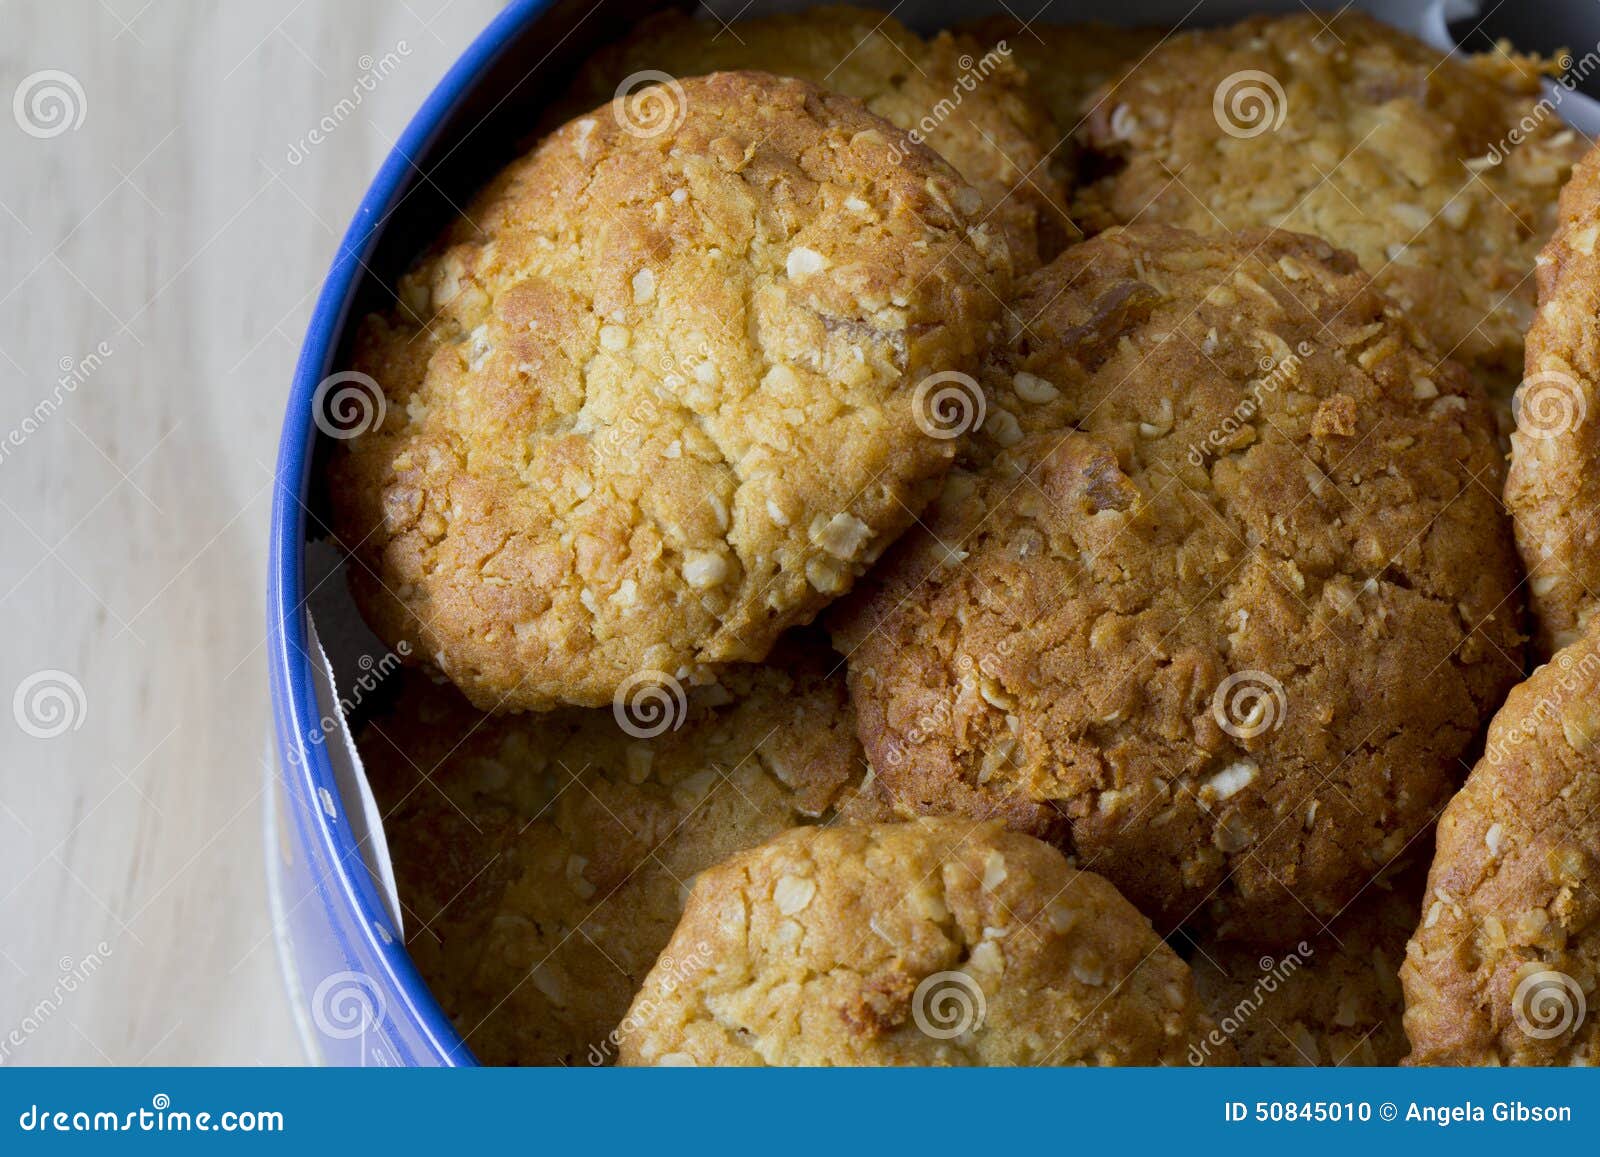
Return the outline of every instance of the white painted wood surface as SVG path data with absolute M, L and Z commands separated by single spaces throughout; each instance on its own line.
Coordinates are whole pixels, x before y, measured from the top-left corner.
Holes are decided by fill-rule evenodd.
M 265 893 L 261 829 L 268 714 L 264 649 L 264 577 L 272 460 L 292 363 L 324 270 L 359 196 L 414 108 L 498 5 L 494 0 L 0 0 L 0 440 L 0 1010 L 0 1063 L 300 1063 L 301 1055 L 282 989 Z M 322 142 L 306 148 L 304 138 L 388 52 L 400 62 Z M 84 115 L 74 128 L 51 119 L 51 86 Z M 12 98 L 28 78 L 20 121 Z

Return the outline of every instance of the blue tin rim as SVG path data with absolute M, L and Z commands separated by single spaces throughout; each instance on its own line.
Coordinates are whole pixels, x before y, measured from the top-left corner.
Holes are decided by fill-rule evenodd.
M 517 32 L 549 10 L 556 0 L 512 0 L 461 55 L 410 121 L 361 200 L 324 281 L 297 362 L 280 439 L 271 520 L 267 594 L 269 671 L 281 770 L 291 797 L 306 802 L 318 799 L 320 790 L 340 797 L 325 746 L 310 739 L 320 720 L 307 627 L 304 552 L 307 508 L 305 501 L 316 434 L 312 401 L 318 385 L 331 370 L 357 288 L 389 218 L 409 193 L 413 161 L 432 145 L 444 122 Z M 316 818 L 311 836 L 320 843 L 334 869 L 324 883 L 331 902 L 344 904 L 358 916 L 365 944 L 343 946 L 349 956 L 375 958 L 385 967 L 384 982 L 435 1049 L 434 1061 L 455 1067 L 477 1063 L 398 939 L 378 933 L 389 924 L 388 911 L 371 878 L 348 825 L 330 823 L 319 807 L 307 806 L 305 814 Z

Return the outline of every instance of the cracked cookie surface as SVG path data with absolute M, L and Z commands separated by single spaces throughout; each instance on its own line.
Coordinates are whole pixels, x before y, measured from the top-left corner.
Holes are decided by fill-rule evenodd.
M 538 715 L 485 717 L 453 690 L 410 671 L 396 700 L 364 728 L 358 745 L 381 808 L 404 911 L 409 952 L 476 1057 L 488 1064 L 595 1064 L 615 1061 L 617 1045 L 610 1035 L 673 932 L 694 874 L 795 825 L 823 821 L 847 804 L 862 776 L 863 760 L 842 682 L 826 675 L 834 661 L 821 643 L 808 650 L 785 641 L 775 654 L 785 667 L 731 667 L 718 684 L 695 689 L 674 727 L 644 739 L 622 731 L 610 710 L 569 709 Z
M 1190 1041 L 1210 1027 L 1198 1005 L 1188 968 L 1153 932 L 1148 922 L 1102 878 L 1073 868 L 1051 847 L 993 824 L 932 820 L 796 830 L 701 874 L 663 961 L 647 979 L 623 1024 L 622 1063 L 665 1065 L 1098 1065 L 1183 1063 Z
M 943 156 L 983 195 L 986 219 L 1005 235 L 1021 268 L 1033 268 L 1079 235 L 1067 215 L 1065 182 L 1050 156 L 1057 140 L 1050 116 L 1006 53 L 992 53 L 967 36 L 945 32 L 926 40 L 886 13 L 847 6 L 824 6 L 800 12 L 733 21 L 695 20 L 674 9 L 650 17 L 626 40 L 602 50 L 585 65 L 568 100 L 587 107 L 610 99 L 625 79 L 655 69 L 679 77 L 726 69 L 752 69 L 806 80 L 862 101 L 869 110 L 911 133 Z
M 952 475 L 940 499 L 831 619 L 879 791 L 900 813 L 993 815 L 1076 852 L 1080 865 L 1107 876 L 1166 932 L 1193 918 L 1231 938 L 1282 944 L 1317 930 L 1433 820 L 1474 737 L 1521 670 L 1517 565 L 1498 495 L 1503 475 L 1492 412 L 1480 389 L 1454 364 L 1439 366 L 1349 257 L 1317 239 L 1288 233 L 1208 236 L 1158 226 L 1112 231 L 1074 248 L 1025 281 L 1013 310 L 1031 323 L 992 353 L 981 377 L 989 412 L 972 451 L 989 465 Z
M 1406 1000 L 1405 1027 L 1413 1047 L 1408 1063 L 1436 1065 L 1600 1065 L 1600 860 L 1600 629 L 1600 622 L 1512 691 L 1490 726 L 1483 757 L 1442 816 L 1421 919 L 1401 971 Z
M 1525 377 L 1517 395 L 1516 420 L 1505 498 L 1514 520 L 1519 549 L 1529 577 L 1529 596 L 1540 654 L 1547 656 L 1577 640 L 1586 628 L 1600 590 L 1600 408 L 1600 258 L 1594 250 L 1600 231 L 1600 152 L 1591 152 L 1575 169 L 1560 198 L 1560 226 L 1538 259 L 1539 308 L 1527 337 Z
M 760 660 L 783 629 L 806 621 L 849 586 L 937 489 L 954 449 L 919 426 L 915 389 L 926 375 L 972 368 L 1010 283 L 1006 244 L 977 223 L 983 200 L 941 160 L 847 97 L 759 73 L 724 73 L 645 91 L 639 107 L 678 110 L 660 123 L 630 122 L 606 109 L 570 123 L 496 177 L 436 248 L 402 279 L 398 312 L 368 318 L 358 336 L 353 368 L 376 379 L 387 401 L 381 425 L 338 445 L 329 471 L 336 534 L 355 556 L 350 585 L 369 623 L 391 644 L 404 640 L 486 710 L 605 704 L 634 676 L 701 681 L 720 663 Z
M 1327 20 L 1313 13 L 1253 18 L 1231 27 L 1177 33 L 1148 56 L 1101 101 L 1082 132 L 1086 146 L 1116 168 L 1075 196 L 1074 216 L 1087 231 L 1134 220 L 1206 230 L 1277 226 L 1315 234 L 1355 253 L 1365 270 L 1415 318 L 1438 348 L 1508 392 L 1521 375 L 1523 334 L 1534 309 L 1534 257 L 1555 226 L 1556 194 L 1584 144 L 1540 100 L 1540 62 L 1499 53 L 1454 59 L 1361 13 L 1345 11 Z

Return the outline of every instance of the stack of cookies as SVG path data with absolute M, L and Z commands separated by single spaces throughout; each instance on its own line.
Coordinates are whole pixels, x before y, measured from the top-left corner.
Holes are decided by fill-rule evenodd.
M 1587 1013 L 1600 972 L 1600 624 L 1588 625 L 1600 581 L 1600 437 L 1585 419 L 1600 373 L 1600 169 L 1540 99 L 1541 60 L 1448 58 L 1359 14 L 1287 16 L 1194 33 L 984 22 L 924 38 L 879 11 L 833 8 L 724 24 L 664 13 L 585 64 L 543 142 L 496 177 L 359 330 L 351 367 L 383 391 L 382 422 L 334 449 L 327 484 L 356 602 L 379 637 L 416 661 L 361 727 L 359 750 L 383 810 L 413 956 L 475 1053 L 490 1064 L 1567 1064 L 1600 1060 L 1600 1029 Z

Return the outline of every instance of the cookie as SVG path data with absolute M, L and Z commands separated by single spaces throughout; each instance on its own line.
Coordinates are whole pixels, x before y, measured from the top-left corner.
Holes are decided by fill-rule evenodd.
M 1545 657 L 1577 640 L 1586 628 L 1600 588 L 1600 515 L 1600 419 L 1600 262 L 1594 251 L 1600 232 L 1600 153 L 1591 153 L 1576 168 L 1560 199 L 1560 226 L 1538 259 L 1539 310 L 1527 335 L 1525 378 L 1517 394 L 1516 421 L 1505 499 L 1514 521 L 1519 549 L 1530 580 L 1528 587 L 1538 650 Z
M 568 709 L 540 715 L 484 716 L 449 688 L 409 672 L 397 700 L 365 728 L 358 745 L 381 808 L 403 906 L 409 952 L 476 1057 L 489 1064 L 607 1064 L 617 1056 L 612 1032 L 672 933 L 695 873 L 794 825 L 821 822 L 849 800 L 862 775 L 862 758 L 841 681 L 828 678 L 826 655 L 790 651 L 784 643 L 785 667 L 731 668 L 720 683 L 698 689 L 682 703 L 639 704 L 625 731 L 611 710 Z
M 1099 876 L 1076 870 L 1047 845 L 991 824 L 947 819 L 796 830 L 701 874 L 669 947 L 641 990 L 620 1029 L 622 1063 L 638 1065 L 1112 1065 L 1181 1063 L 1192 1040 L 1209 1030 L 1186 965 L 1152 932 L 1149 922 Z
M 1097 22 L 1053 26 L 1037 20 L 1025 23 L 1009 15 L 993 15 L 963 25 L 959 29 L 985 45 L 995 46 L 1004 43 L 1062 134 L 1070 134 L 1080 128 L 1092 105 L 1106 87 L 1139 64 L 1168 34 L 1154 27 L 1123 27 Z
M 1250 1066 L 1394 1066 L 1410 1049 L 1402 1024 L 1404 1005 L 1398 973 L 1409 938 L 1417 923 L 1425 879 L 1425 870 L 1408 869 L 1395 880 L 1374 882 L 1334 922 L 1331 932 L 1268 956 L 1236 943 L 1201 937 L 1189 959 L 1197 990 L 1224 1040 L 1237 1048 L 1240 1063 Z M 1191 1061 L 1205 1057 L 1204 1042 Z
M 1110 232 L 1074 248 L 1024 282 L 1014 312 L 1032 322 L 991 355 L 980 384 L 988 407 L 973 453 L 1000 455 L 977 471 L 953 474 L 942 497 L 832 620 L 835 644 L 846 655 L 861 734 L 878 782 L 903 814 L 951 812 L 996 818 L 1076 852 L 1080 865 L 1105 875 L 1166 933 L 1194 917 L 1227 937 L 1281 945 L 1318 931 L 1428 824 L 1447 798 L 1459 760 L 1522 668 L 1517 569 L 1509 526 L 1497 499 L 1503 474 L 1492 413 L 1479 388 L 1453 363 L 1439 365 L 1350 257 L 1318 239 L 1280 232 L 1205 236 L 1155 225 Z
M 1422 918 L 1408 947 L 1401 973 L 1406 1003 L 1405 1027 L 1413 1047 L 1408 1063 L 1435 1065 L 1592 1065 L 1600 1063 L 1600 1014 L 1596 992 L 1600 977 L 1600 623 L 1513 690 L 1489 728 L 1484 755 L 1441 818 Z
M 697 20 L 673 9 L 644 20 L 627 40 L 601 51 L 585 65 L 567 102 L 589 108 L 629 89 L 632 79 L 662 73 L 680 77 L 724 69 L 751 69 L 800 78 L 852 97 L 940 153 L 984 196 L 984 219 L 1006 235 L 1020 268 L 1033 268 L 1079 235 L 1068 216 L 1063 175 L 1050 159 L 1059 139 L 1050 117 L 1007 52 L 946 31 L 926 40 L 884 12 L 846 6 L 823 6 L 802 12 L 735 21 Z
M 1231 27 L 1176 34 L 1142 60 L 1088 119 L 1084 141 L 1112 171 L 1078 191 L 1073 214 L 1087 230 L 1136 220 L 1205 230 L 1282 227 L 1320 235 L 1355 254 L 1365 270 L 1423 327 L 1442 356 L 1453 356 L 1508 392 L 1521 374 L 1522 337 L 1534 308 L 1534 257 L 1554 227 L 1557 192 L 1583 144 L 1541 100 L 1536 63 L 1496 53 L 1469 59 L 1448 56 L 1359 12 L 1311 14 L 1253 18 Z
M 1005 244 L 976 221 L 982 199 L 940 159 L 849 99 L 796 80 L 727 72 L 643 90 L 631 110 L 663 113 L 655 123 L 604 110 L 570 123 L 503 172 L 400 285 L 401 308 L 361 325 L 353 367 L 377 382 L 385 401 L 373 426 L 339 443 L 329 478 L 337 539 L 355 553 L 351 587 L 369 622 L 391 644 L 406 641 L 485 710 L 545 710 L 561 704 L 602 706 L 635 681 L 705 680 L 718 664 L 762 659 L 780 633 L 842 594 L 934 493 L 953 456 L 952 442 L 929 435 L 916 390 L 925 377 L 971 369 L 1009 284 Z

